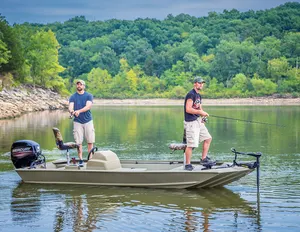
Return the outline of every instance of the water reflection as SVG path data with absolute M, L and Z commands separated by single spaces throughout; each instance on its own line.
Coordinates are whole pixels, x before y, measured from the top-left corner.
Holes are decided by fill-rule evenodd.
M 246 222 L 248 227 L 257 230 L 260 226 L 259 213 L 256 207 L 252 206 L 238 195 L 227 189 L 223 188 L 196 191 L 186 190 L 174 191 L 166 190 L 123 188 L 108 188 L 94 187 L 68 186 L 19 184 L 12 192 L 11 211 L 15 224 L 21 223 L 24 227 L 27 223 L 31 224 L 32 220 L 39 221 L 44 217 L 49 225 L 43 225 L 47 228 L 52 227 L 54 231 L 72 230 L 75 231 L 93 231 L 97 230 L 110 231 L 151 231 L 156 230 L 161 232 L 163 227 L 165 231 L 212 231 L 223 226 L 238 227 L 238 219 L 248 217 L 250 221 Z M 214 223 L 217 216 L 219 223 Z M 224 219 L 222 220 L 220 215 L 224 215 Z M 47 215 L 42 214 L 46 211 Z
M 13 211 L 12 218 L 13 222 L 24 223 L 30 218 L 30 220 L 38 220 L 39 217 L 41 213 L 41 205 L 39 189 L 32 186 L 31 190 L 29 193 L 26 188 L 22 190 L 18 187 L 14 189 L 12 196 L 11 207 L 12 213 Z M 30 217 L 27 216 L 30 215 Z
M 0 147 L 0 151 L 4 150 L 5 151 L 9 151 L 10 146 L 14 141 L 22 139 L 39 140 L 38 142 L 41 143 L 48 138 L 50 134 L 53 142 L 53 133 L 50 129 L 55 126 L 60 125 L 63 119 L 68 117 L 67 111 L 56 110 L 58 111 L 50 111 L 34 112 L 25 114 L 18 118 L 10 119 L 0 120 L 0 140 L 1 142 Z

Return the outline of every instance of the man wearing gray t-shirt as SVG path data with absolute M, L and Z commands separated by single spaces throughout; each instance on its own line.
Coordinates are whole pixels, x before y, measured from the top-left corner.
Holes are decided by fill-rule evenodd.
M 69 111 L 72 116 L 74 116 L 74 128 L 73 133 L 75 142 L 79 145 L 78 152 L 78 156 L 80 160 L 79 163 L 79 167 L 84 165 L 82 157 L 82 145 L 84 136 L 86 140 L 88 145 L 88 154 L 93 147 L 93 143 L 95 142 L 95 133 L 92 116 L 90 109 L 91 109 L 93 101 L 93 97 L 91 93 L 85 92 L 85 82 L 82 80 L 78 80 L 76 83 L 77 92 L 72 95 L 69 100 Z

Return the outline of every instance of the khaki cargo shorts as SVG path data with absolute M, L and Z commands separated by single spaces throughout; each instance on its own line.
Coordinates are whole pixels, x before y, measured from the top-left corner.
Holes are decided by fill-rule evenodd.
M 197 147 L 200 145 L 198 144 L 202 142 L 205 140 L 212 138 L 206 127 L 204 123 L 201 122 L 201 118 L 200 116 L 197 120 L 189 122 L 185 121 L 184 122 L 184 128 L 186 132 L 186 135 L 187 147 Z
M 83 124 L 76 122 L 74 122 L 74 126 L 73 133 L 76 144 L 82 144 L 83 142 L 84 136 L 88 144 L 89 143 L 95 143 L 95 131 L 93 123 L 93 120 L 92 120 L 87 123 Z

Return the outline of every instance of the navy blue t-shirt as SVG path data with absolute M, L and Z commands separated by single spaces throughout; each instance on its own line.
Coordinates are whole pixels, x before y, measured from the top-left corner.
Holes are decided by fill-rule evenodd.
M 89 101 L 93 102 L 93 97 L 91 93 L 85 92 L 82 94 L 80 94 L 76 92 L 70 97 L 69 102 L 74 102 L 74 111 L 79 110 L 85 107 L 88 100 Z M 79 123 L 84 124 L 92 120 L 92 115 L 90 110 L 87 111 L 82 113 L 80 113 L 78 117 L 74 117 L 74 121 Z
M 198 119 L 199 115 L 197 114 L 190 114 L 186 112 L 186 103 L 188 99 L 192 99 L 193 100 L 193 104 L 192 108 L 197 109 L 201 108 L 200 107 L 201 101 L 201 95 L 198 93 L 193 89 L 186 95 L 184 105 L 184 115 L 185 121 L 194 121 Z

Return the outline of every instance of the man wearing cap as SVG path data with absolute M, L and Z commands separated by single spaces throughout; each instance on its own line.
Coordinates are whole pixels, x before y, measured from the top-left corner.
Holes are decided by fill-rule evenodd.
M 192 153 L 193 148 L 198 147 L 199 143 L 203 142 L 202 154 L 202 158 L 201 163 L 210 162 L 209 156 L 208 158 L 207 155 L 210 145 L 212 138 L 208 131 L 206 127 L 204 118 L 210 115 L 202 109 L 201 102 L 201 96 L 198 92 L 202 89 L 205 82 L 202 78 L 197 76 L 194 80 L 194 88 L 186 95 L 184 105 L 184 128 L 186 135 L 186 140 L 187 146 L 185 150 L 186 161 L 185 170 L 193 170 L 194 167 L 191 165 L 191 161 Z
M 73 128 L 74 139 L 77 144 L 79 144 L 78 152 L 78 156 L 80 160 L 79 163 L 79 167 L 84 165 L 82 157 L 82 145 L 84 136 L 86 140 L 88 145 L 88 154 L 93 147 L 93 143 L 95 142 L 95 132 L 93 122 L 92 115 L 90 110 L 92 106 L 93 98 L 92 94 L 85 92 L 85 82 L 82 80 L 78 80 L 76 83 L 77 92 L 72 95 L 69 100 L 69 111 L 72 117 L 74 115 L 74 123 L 73 121 L 74 130 Z

